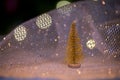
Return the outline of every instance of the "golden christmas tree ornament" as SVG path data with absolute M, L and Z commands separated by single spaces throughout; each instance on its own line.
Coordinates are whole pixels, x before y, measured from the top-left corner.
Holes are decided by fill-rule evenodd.
M 76 23 L 74 20 L 71 26 L 68 38 L 67 48 L 67 52 L 65 53 L 67 53 L 66 58 L 66 62 L 67 60 L 68 67 L 75 68 L 80 68 L 82 59 L 83 59 L 83 55 L 82 48 L 80 40 L 78 33 L 76 29 Z

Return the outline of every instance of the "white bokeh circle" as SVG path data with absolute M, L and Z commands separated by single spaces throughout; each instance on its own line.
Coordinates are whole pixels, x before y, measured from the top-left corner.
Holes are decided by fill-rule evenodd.
M 43 14 L 37 17 L 36 21 L 36 25 L 41 29 L 46 29 L 50 27 L 52 23 L 52 19 L 50 15 L 45 13 L 46 14 Z
M 95 46 L 96 45 L 95 40 L 91 39 L 86 42 L 86 46 L 90 49 L 93 49 Z
M 14 36 L 17 41 L 21 41 L 25 39 L 27 34 L 26 28 L 22 25 L 18 26 L 14 31 Z

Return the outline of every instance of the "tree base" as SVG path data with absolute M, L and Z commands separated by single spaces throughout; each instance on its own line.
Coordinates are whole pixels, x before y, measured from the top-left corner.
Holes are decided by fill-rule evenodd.
M 68 64 L 68 67 L 73 68 L 80 68 L 81 66 L 81 64 Z

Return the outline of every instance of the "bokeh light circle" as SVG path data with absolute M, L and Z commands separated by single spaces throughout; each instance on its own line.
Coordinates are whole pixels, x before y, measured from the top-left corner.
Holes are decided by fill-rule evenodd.
M 65 6 L 63 7 L 58 9 L 58 11 L 59 13 L 67 15 L 70 14 L 71 10 L 72 12 L 72 6 Z
M 18 26 L 14 31 L 14 36 L 17 41 L 21 41 L 25 39 L 27 34 L 26 28 L 22 25 Z
M 95 46 L 96 45 L 95 40 L 91 39 L 86 42 L 86 46 L 90 49 L 93 49 Z
M 69 15 L 70 14 L 72 10 L 72 6 L 67 4 L 70 4 L 70 2 L 66 1 L 60 1 L 59 3 L 58 1 L 57 8 L 58 13 L 65 15 Z
M 68 1 L 59 1 L 56 6 L 56 8 L 59 8 L 66 5 L 70 4 L 70 2 Z
M 41 16 L 37 17 L 36 21 L 36 25 L 41 29 L 46 29 L 50 27 L 52 23 L 52 19 L 50 15 L 45 13 L 46 14 L 39 15 Z

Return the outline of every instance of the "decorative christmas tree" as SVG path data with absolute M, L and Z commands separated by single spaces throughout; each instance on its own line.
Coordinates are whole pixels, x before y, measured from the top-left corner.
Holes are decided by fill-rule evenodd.
M 82 65 L 80 63 L 83 58 L 82 46 L 81 45 L 79 36 L 76 29 L 76 23 L 74 20 L 73 22 L 70 29 L 68 40 L 67 49 L 67 53 L 66 58 L 68 66 L 72 68 L 78 68 Z

